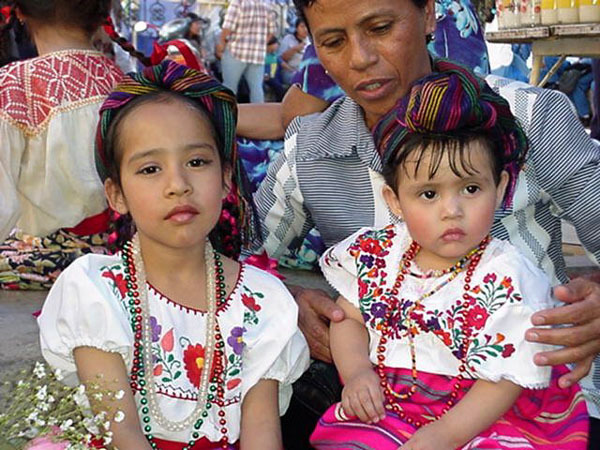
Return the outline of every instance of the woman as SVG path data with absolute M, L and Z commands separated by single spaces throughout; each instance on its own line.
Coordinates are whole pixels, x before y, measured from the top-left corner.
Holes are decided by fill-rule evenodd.
M 62 269 L 84 252 L 103 252 L 107 241 L 108 219 L 102 185 L 96 173 L 93 155 L 94 132 L 100 104 L 123 74 L 114 63 L 92 47 L 92 36 L 108 16 L 111 0 L 14 0 L 12 7 L 12 20 L 1 32 L 5 35 L 16 20 L 26 25 L 38 51 L 38 57 L 4 66 L 0 71 L 0 241 L 0 287 L 8 289 L 44 289 L 49 287 Z M 16 226 L 17 230 L 4 242 Z
M 385 224 L 394 218 L 385 206 L 380 192 L 383 181 L 381 176 L 382 158 L 376 151 L 369 129 L 406 93 L 413 82 L 437 69 L 427 50 L 427 37 L 435 30 L 435 5 L 433 0 L 295 0 L 296 6 L 304 15 L 321 63 L 347 95 L 336 101 L 322 115 L 292 122 L 288 129 L 286 151 L 271 167 L 256 196 L 256 202 L 263 222 L 264 248 L 273 258 L 297 244 L 314 225 L 318 228 L 327 246 L 337 243 L 363 226 Z M 600 221 L 599 195 L 600 163 L 597 149 L 573 116 L 566 99 L 557 93 L 527 88 L 511 92 L 524 111 L 532 111 L 535 115 L 527 127 L 532 150 L 527 163 L 532 167 L 520 178 L 514 210 L 506 210 L 498 217 L 493 230 L 495 235 L 511 239 L 559 282 L 567 281 L 560 245 L 561 241 L 559 211 L 576 226 L 580 238 L 586 248 L 600 260 L 600 232 L 596 226 Z M 536 355 L 536 364 L 550 365 L 568 362 L 576 363 L 574 370 L 560 379 L 562 386 L 570 385 L 588 373 L 593 358 L 600 349 L 600 287 L 590 282 L 576 280 L 565 287 L 555 288 L 555 294 L 560 300 L 578 304 L 540 312 L 534 318 L 534 324 L 578 324 L 572 328 L 552 329 L 533 328 L 528 334 L 527 339 L 570 347 L 566 349 Z M 338 321 L 344 317 L 340 308 L 322 291 L 296 288 L 294 293 L 300 308 L 300 325 L 307 337 L 313 356 L 324 361 L 330 361 L 327 324 L 320 318 Z M 573 155 L 565 159 L 566 151 Z
M 279 55 L 284 62 L 283 69 L 283 80 L 285 84 L 289 86 L 295 73 L 299 67 L 307 44 L 308 32 L 306 25 L 303 19 L 297 18 L 295 24 L 294 32 L 288 34 L 282 39 L 279 51 Z

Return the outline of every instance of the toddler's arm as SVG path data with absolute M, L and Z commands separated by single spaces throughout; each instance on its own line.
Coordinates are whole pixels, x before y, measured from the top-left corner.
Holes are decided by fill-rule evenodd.
M 406 450 L 422 450 L 453 449 L 461 446 L 468 442 L 495 422 L 512 406 L 521 392 L 521 387 L 507 380 L 502 380 L 496 383 L 483 380 L 477 380 L 463 399 L 438 420 L 427 425 L 416 432 L 413 436 L 401 449 Z
M 242 412 L 240 446 L 245 450 L 279 450 L 283 449 L 280 424 L 278 401 L 278 392 L 279 384 L 276 380 L 262 379 L 247 392 L 242 405 Z
M 342 404 L 345 415 L 356 416 L 362 421 L 368 423 L 377 422 L 385 417 L 384 398 L 380 385 L 380 381 L 369 358 L 369 336 L 360 311 L 341 295 L 336 302 L 343 309 L 346 318 L 339 322 L 331 322 L 330 329 L 330 345 L 333 359 L 344 384 L 344 388 L 342 392 Z
M 99 383 L 102 389 L 107 389 L 115 393 L 123 391 L 123 399 L 104 403 L 89 397 L 93 410 L 97 413 L 108 410 L 113 411 L 110 429 L 113 433 L 113 445 L 121 450 L 151 450 L 151 447 L 142 431 L 134 398 L 129 383 L 129 379 L 126 367 L 121 355 L 117 353 L 112 353 L 89 347 L 76 347 L 73 352 L 79 378 L 82 383 Z M 118 422 L 114 420 L 114 413 L 119 410 L 125 414 L 122 421 Z

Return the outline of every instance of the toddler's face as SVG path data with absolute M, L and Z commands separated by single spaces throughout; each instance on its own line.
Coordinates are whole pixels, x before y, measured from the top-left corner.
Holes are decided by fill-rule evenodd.
M 501 203 L 508 179 L 508 174 L 503 171 L 499 185 L 495 183 L 490 156 L 480 141 L 474 141 L 469 144 L 465 154 L 470 174 L 456 161 L 460 177 L 453 172 L 447 154 L 444 155 L 434 176 L 429 178 L 431 158 L 430 150 L 426 150 L 416 173 L 416 156 L 410 155 L 403 165 L 398 168 L 396 193 L 388 185 L 384 189 L 384 196 L 391 210 L 405 221 L 412 238 L 422 246 L 416 260 L 422 269 L 443 269 L 449 267 L 478 245 L 489 232 L 494 218 L 494 211 Z
M 223 174 L 216 143 L 207 118 L 187 104 L 178 100 L 145 103 L 130 112 L 120 125 L 119 146 L 122 150 L 121 167 L 121 188 L 110 182 L 106 185 L 110 204 L 120 213 L 130 213 L 136 225 L 143 245 L 156 245 L 163 248 L 187 248 L 202 242 L 218 221 L 223 198 L 227 195 L 230 174 Z

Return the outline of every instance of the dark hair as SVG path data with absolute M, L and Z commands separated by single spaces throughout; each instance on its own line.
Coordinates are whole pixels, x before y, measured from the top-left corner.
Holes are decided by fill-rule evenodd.
M 47 23 L 55 23 L 68 24 L 82 29 L 90 34 L 94 33 L 110 13 L 111 7 L 111 0 L 13 0 L 13 7 L 18 7 L 25 16 Z
M 318 0 L 293 0 L 294 5 L 296 9 L 298 16 L 298 20 L 304 21 L 310 34 L 310 26 L 305 14 L 305 10 L 313 5 L 313 4 L 318 2 Z M 416 7 L 420 9 L 423 9 L 427 3 L 428 0 L 411 0 Z M 363 0 L 361 1 L 367 1 Z
M 444 136 L 432 134 L 422 134 L 418 133 L 412 134 L 388 156 L 384 164 L 383 175 L 386 183 L 395 191 L 398 185 L 398 175 L 400 166 L 408 174 L 406 162 L 410 156 L 416 155 L 413 176 L 417 173 L 425 157 L 425 153 L 429 154 L 429 170 L 428 174 L 429 180 L 435 176 L 443 159 L 447 156 L 450 168 L 454 174 L 460 177 L 466 175 L 474 175 L 477 171 L 471 162 L 469 155 L 469 146 L 475 142 L 480 143 L 487 153 L 496 185 L 500 182 L 500 176 L 504 167 L 502 152 L 498 150 L 496 142 L 488 135 L 479 130 L 463 130 Z
M 121 109 L 118 112 L 112 120 L 106 134 L 104 144 L 104 150 L 106 157 L 106 161 L 108 172 L 108 176 L 121 187 L 120 169 L 123 153 L 120 140 L 123 122 L 133 111 L 143 105 L 153 103 L 171 103 L 180 102 L 190 107 L 201 115 L 209 125 L 210 130 L 217 146 L 218 154 L 223 170 L 227 167 L 224 160 L 222 143 L 209 114 L 200 103 L 176 92 L 164 90 L 142 95 L 132 100 Z

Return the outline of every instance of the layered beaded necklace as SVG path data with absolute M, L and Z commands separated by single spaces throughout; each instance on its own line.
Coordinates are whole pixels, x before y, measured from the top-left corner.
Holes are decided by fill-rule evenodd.
M 407 310 L 405 317 L 409 323 L 406 327 L 411 357 L 411 385 L 406 393 L 396 393 L 388 381 L 385 371 L 385 357 L 386 345 L 389 339 L 395 332 L 393 318 L 393 310 L 400 307 L 402 303 L 396 297 L 400 292 L 401 285 L 407 275 L 414 259 L 420 248 L 419 244 L 413 241 L 401 258 L 399 271 L 392 289 L 377 348 L 377 360 L 376 371 L 380 378 L 380 382 L 387 400 L 386 408 L 395 412 L 403 419 L 412 424 L 414 419 L 406 416 L 398 401 L 410 398 L 417 391 L 417 377 L 416 356 L 414 338 L 416 333 L 412 331 L 415 324 L 412 314 L 421 305 L 422 301 L 436 293 L 453 280 L 467 267 L 463 288 L 464 292 L 459 302 L 459 306 L 469 299 L 468 293 L 472 276 L 490 240 L 488 235 L 479 245 L 449 269 L 444 270 L 441 274 L 451 274 L 448 278 L 418 298 Z M 467 369 L 467 351 L 471 341 L 471 329 L 467 326 L 464 330 L 465 337 L 461 344 L 461 357 L 458 375 L 449 399 L 442 411 L 443 415 L 455 404 L 464 376 L 463 374 Z M 423 421 L 414 421 L 414 424 L 417 428 L 431 421 L 423 418 Z M 442 415 L 436 415 L 435 420 L 439 419 Z
M 201 437 L 199 430 L 206 419 L 215 399 L 215 392 L 221 401 L 224 395 L 223 380 L 224 368 L 222 364 L 224 344 L 216 318 L 216 311 L 225 300 L 225 288 L 222 264 L 220 256 L 212 247 L 207 239 L 205 247 L 206 287 L 207 313 L 204 363 L 195 408 L 187 417 L 180 421 L 172 421 L 165 417 L 158 404 L 157 391 L 154 379 L 152 357 L 152 333 L 150 321 L 150 312 L 146 285 L 147 281 L 137 233 L 131 241 L 125 244 L 122 254 L 127 285 L 127 297 L 131 319 L 131 324 L 134 335 L 134 358 L 130 376 L 132 389 L 139 387 L 143 431 L 153 448 L 158 448 L 152 433 L 151 421 L 172 432 L 191 430 L 191 438 L 184 450 L 190 450 Z M 221 443 L 223 448 L 228 448 L 225 413 L 222 408 L 218 413 L 222 436 Z

